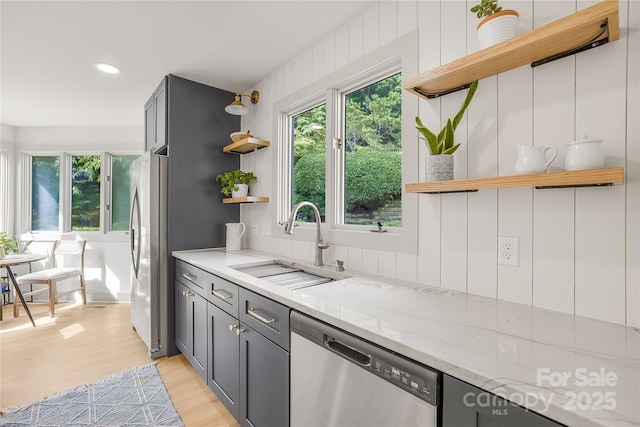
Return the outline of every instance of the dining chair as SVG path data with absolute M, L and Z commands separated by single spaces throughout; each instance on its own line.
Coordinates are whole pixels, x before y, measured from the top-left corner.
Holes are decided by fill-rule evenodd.
M 51 268 L 33 272 L 18 276 L 17 281 L 18 286 L 30 284 L 37 285 L 46 285 L 46 287 L 22 293 L 24 297 L 43 292 L 48 291 L 49 313 L 50 317 L 55 317 L 55 304 L 58 303 L 58 297 L 81 291 L 82 303 L 86 305 L 86 295 L 84 275 L 84 258 L 86 243 L 84 240 L 59 240 L 54 242 L 53 248 L 51 252 L 50 261 Z M 59 293 L 57 289 L 57 283 L 71 278 L 79 277 L 80 286 L 63 292 Z M 65 262 L 61 262 L 61 258 L 68 262 L 69 258 L 75 258 L 75 267 L 65 267 Z M 14 295 L 14 317 L 17 317 L 19 313 L 19 308 Z

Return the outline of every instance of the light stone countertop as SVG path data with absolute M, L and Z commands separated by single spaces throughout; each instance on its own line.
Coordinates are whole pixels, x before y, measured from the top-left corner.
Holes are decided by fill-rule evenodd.
M 640 426 L 640 330 L 611 323 L 458 292 L 347 271 L 349 278 L 298 290 L 288 290 L 228 267 L 249 265 L 280 258 L 267 254 L 247 250 L 226 252 L 222 249 L 173 252 L 175 257 L 309 315 L 488 391 L 492 392 L 568 426 Z M 334 269 L 320 266 L 326 273 L 335 274 Z M 305 263 L 303 267 L 319 268 Z

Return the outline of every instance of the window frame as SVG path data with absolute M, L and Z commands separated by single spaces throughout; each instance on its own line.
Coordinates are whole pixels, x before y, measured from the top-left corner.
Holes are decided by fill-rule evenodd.
M 138 152 L 115 151 L 111 152 L 97 151 L 81 151 L 22 151 L 22 171 L 21 176 L 22 202 L 22 222 L 21 232 L 34 234 L 55 236 L 60 234 L 71 233 L 87 237 L 104 235 L 114 237 L 118 240 L 128 239 L 127 235 L 128 230 L 111 230 L 112 170 L 112 161 L 114 156 L 127 155 L 140 156 Z M 72 206 L 71 193 L 72 179 L 71 172 L 72 156 L 99 156 L 101 161 L 100 174 L 100 228 L 96 231 L 76 231 L 71 229 L 71 214 Z M 32 230 L 31 208 L 32 196 L 31 192 L 32 176 L 32 157 L 41 156 L 59 157 L 60 163 L 59 223 L 57 230 Z
M 344 224 L 342 208 L 344 204 L 337 201 L 344 188 L 344 149 L 334 150 L 335 139 L 345 131 L 342 118 L 337 115 L 336 108 L 341 109 L 342 95 L 400 72 L 404 78 L 417 74 L 418 56 L 417 31 L 413 31 L 375 51 L 327 75 L 274 103 L 274 134 L 273 139 L 276 143 L 272 150 L 273 168 L 273 192 L 276 196 L 272 209 L 272 216 L 275 220 L 271 235 L 277 238 L 289 238 L 297 240 L 313 240 L 315 233 L 315 223 L 298 222 L 294 235 L 289 237 L 282 232 L 290 211 L 290 170 L 291 148 L 289 143 L 287 121 L 294 111 L 304 111 L 302 106 L 311 107 L 321 104 L 318 100 L 324 97 L 327 111 L 326 170 L 326 218 L 322 226 L 324 239 L 332 244 L 413 254 L 417 254 L 418 216 L 418 200 L 416 194 L 406 193 L 404 184 L 417 181 L 419 169 L 418 157 L 418 140 L 413 119 L 418 114 L 418 99 L 402 90 L 402 227 L 389 227 L 386 233 L 370 233 L 372 227 Z

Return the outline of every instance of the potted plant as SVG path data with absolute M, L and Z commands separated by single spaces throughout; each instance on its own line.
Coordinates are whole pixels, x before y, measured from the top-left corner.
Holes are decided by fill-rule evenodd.
M 426 167 L 427 181 L 440 181 L 453 179 L 453 155 L 461 144 L 455 144 L 455 131 L 475 94 L 478 84 L 478 80 L 475 80 L 470 86 L 465 99 L 459 110 L 453 119 L 449 118 L 446 124 L 437 135 L 425 126 L 419 117 L 415 118 L 417 126 L 416 127 L 421 134 L 420 138 L 424 140 L 430 154 L 426 159 Z
M 216 181 L 219 181 L 221 185 L 221 193 L 229 197 L 235 198 L 246 197 L 248 193 L 248 189 L 249 185 L 257 181 L 257 177 L 251 172 L 245 172 L 237 168 L 236 170 L 220 174 L 216 177 Z
M 0 247 L 2 247 L 5 254 L 16 253 L 21 253 L 26 251 L 31 242 L 32 241 L 25 241 L 21 243 L 18 238 L 6 232 L 0 232 Z
M 481 2 L 473 6 L 470 10 L 481 20 L 477 27 L 479 42 L 481 48 L 483 49 L 499 43 L 509 39 L 516 35 L 519 15 L 517 11 L 509 9 L 504 10 L 497 4 L 498 0 L 481 0 Z

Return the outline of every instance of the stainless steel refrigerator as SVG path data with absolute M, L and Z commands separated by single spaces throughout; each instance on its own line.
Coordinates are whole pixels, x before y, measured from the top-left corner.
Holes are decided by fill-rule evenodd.
M 129 236 L 131 259 L 131 323 L 146 345 L 151 358 L 166 356 L 169 345 L 169 316 L 167 244 L 167 157 L 146 152 L 130 165 L 130 184 L 131 204 Z
M 130 240 L 132 264 L 131 271 L 132 292 L 131 297 L 132 325 L 147 345 L 152 358 L 177 354 L 179 350 L 175 344 L 175 291 L 173 251 L 221 247 L 225 246 L 225 223 L 240 221 L 240 209 L 238 204 L 224 204 L 216 175 L 240 168 L 239 156 L 223 152 L 223 147 L 230 143 L 229 135 L 240 128 L 240 117 L 226 113 L 225 108 L 233 97 L 232 93 L 172 75 L 167 75 L 153 95 L 156 105 L 151 114 L 145 111 L 145 141 L 153 139 L 163 147 L 154 154 L 149 150 L 131 165 L 131 207 Z

